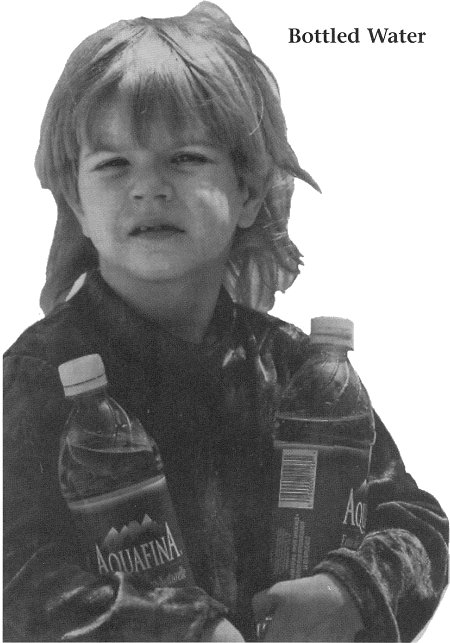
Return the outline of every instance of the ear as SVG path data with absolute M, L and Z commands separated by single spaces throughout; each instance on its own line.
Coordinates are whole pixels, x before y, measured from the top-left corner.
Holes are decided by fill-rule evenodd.
M 81 205 L 78 200 L 72 199 L 68 200 L 68 204 L 75 216 L 79 223 L 84 236 L 90 239 L 90 235 L 88 232 L 87 224 L 87 220 Z
M 267 181 L 257 186 L 243 186 L 243 192 L 244 198 L 241 215 L 237 225 L 241 228 L 249 228 L 255 221 L 265 198 L 267 190 L 268 181 Z

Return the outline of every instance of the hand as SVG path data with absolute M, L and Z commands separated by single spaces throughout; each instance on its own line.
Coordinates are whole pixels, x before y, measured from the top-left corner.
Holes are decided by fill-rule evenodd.
M 253 599 L 253 607 L 257 624 L 268 616 L 272 617 L 264 637 L 264 641 L 331 641 L 335 642 L 354 641 L 356 633 L 364 628 L 360 614 L 349 594 L 339 582 L 328 574 L 318 574 L 310 577 L 277 583 L 271 588 L 256 595 Z
M 207 642 L 240 642 L 244 640 L 239 631 L 233 626 L 231 622 L 224 618 L 212 622 L 204 628 L 200 641 Z

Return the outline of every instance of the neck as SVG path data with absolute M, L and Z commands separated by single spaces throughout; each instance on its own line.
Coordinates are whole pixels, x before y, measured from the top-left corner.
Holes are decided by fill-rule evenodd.
M 100 266 L 100 271 L 104 279 L 117 294 L 127 303 L 141 314 L 160 325 L 166 330 L 183 339 L 195 343 L 201 342 L 214 312 L 223 278 L 223 273 L 215 275 L 196 275 L 195 278 L 184 277 L 180 279 L 152 282 L 144 280 L 131 282 L 105 271 Z

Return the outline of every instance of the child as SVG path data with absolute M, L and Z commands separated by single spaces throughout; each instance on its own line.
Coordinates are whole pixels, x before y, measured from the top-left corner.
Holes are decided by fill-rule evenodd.
M 51 189 L 58 206 L 58 220 L 41 302 L 47 318 L 28 329 L 6 353 L 5 364 L 5 640 L 255 640 L 255 622 L 272 615 L 266 636 L 271 640 L 411 640 L 432 615 L 446 581 L 446 519 L 435 499 L 419 489 L 406 471 L 393 441 L 378 417 L 371 475 L 368 533 L 357 553 L 343 548 L 329 554 L 309 578 L 270 585 L 268 546 L 272 455 L 271 420 L 279 392 L 304 359 L 309 339 L 297 329 L 265 314 L 272 306 L 275 291 L 287 289 L 297 275 L 300 255 L 286 232 L 294 176 L 318 187 L 301 167 L 289 145 L 275 81 L 266 66 L 253 55 L 246 40 L 219 8 L 204 2 L 184 17 L 161 20 L 140 19 L 117 23 L 89 37 L 72 54 L 50 100 L 43 123 L 36 167 L 43 186 Z M 198 587 L 145 589 L 120 573 L 98 577 L 85 568 L 69 514 L 58 488 L 57 467 L 59 436 L 69 412 L 57 374 L 58 364 L 88 353 L 101 353 L 113 396 L 139 418 L 160 447 L 174 504 Z

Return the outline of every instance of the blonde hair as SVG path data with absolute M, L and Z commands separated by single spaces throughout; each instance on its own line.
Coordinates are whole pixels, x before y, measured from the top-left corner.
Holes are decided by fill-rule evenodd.
M 63 297 L 80 274 L 97 265 L 97 254 L 90 240 L 84 237 L 70 205 L 78 202 L 77 173 L 81 135 L 92 136 L 91 127 L 99 105 L 120 95 L 128 101 L 134 128 L 139 139 L 157 109 L 162 109 L 171 127 L 180 128 L 193 117 L 200 120 L 214 139 L 229 151 L 238 179 L 252 191 L 264 189 L 265 197 L 255 222 L 249 229 L 237 229 L 227 267 L 225 285 L 235 301 L 259 310 L 269 310 L 273 305 L 275 292 L 289 287 L 298 274 L 302 256 L 288 235 L 287 228 L 294 177 L 305 180 L 318 190 L 317 184 L 300 166 L 286 138 L 286 128 L 276 81 L 267 66 L 253 54 L 247 41 L 220 8 L 208 2 L 203 2 L 185 16 L 162 19 L 140 18 L 118 22 L 88 37 L 72 53 L 50 98 L 42 124 L 40 143 L 36 157 L 36 170 L 43 187 L 52 190 L 58 209 L 58 217 L 47 266 L 47 280 L 41 295 L 41 306 L 46 313 Z

